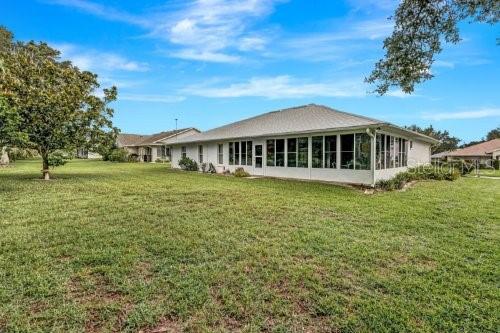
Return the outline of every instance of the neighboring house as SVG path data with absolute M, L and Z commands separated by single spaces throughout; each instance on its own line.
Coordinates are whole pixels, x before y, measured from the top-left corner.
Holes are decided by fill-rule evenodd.
M 157 160 L 170 160 L 170 150 L 171 144 L 176 142 L 176 141 L 199 133 L 198 129 L 192 128 L 183 128 L 185 129 L 173 130 L 150 135 L 126 134 L 119 134 L 117 137 L 117 146 L 125 149 L 128 151 L 129 155 L 136 156 L 139 161 L 144 162 L 154 162 Z
M 432 155 L 432 158 L 439 158 L 444 161 L 461 160 L 476 161 L 482 164 L 489 164 L 491 160 L 500 160 L 500 139 L 495 139 L 488 141 L 484 142 L 464 148 L 448 152 L 437 154 Z
M 76 153 L 76 157 L 82 159 L 101 159 L 102 157 L 101 155 L 95 152 L 93 152 L 83 148 L 79 148 Z
M 179 168 L 178 161 L 183 157 L 189 157 L 200 163 L 212 163 L 218 172 L 228 170 L 233 171 L 238 167 L 242 167 L 252 175 L 316 180 L 373 185 L 377 180 L 390 178 L 411 166 L 430 163 L 430 148 L 437 140 L 386 122 L 335 110 L 324 106 L 311 104 L 304 106 L 296 107 L 267 113 L 177 140 L 172 146 L 172 167 Z
M 446 155 L 450 153 L 452 151 L 447 151 L 443 152 L 434 154 L 431 155 L 431 159 L 433 162 L 446 161 Z

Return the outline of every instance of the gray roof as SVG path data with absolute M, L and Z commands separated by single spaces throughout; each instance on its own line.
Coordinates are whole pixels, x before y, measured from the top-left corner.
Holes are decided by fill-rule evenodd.
M 119 146 L 142 146 L 158 144 L 162 144 L 159 140 L 163 140 L 192 129 L 198 131 L 194 128 L 184 128 L 182 129 L 166 131 L 150 135 L 129 134 L 123 133 L 118 134 L 117 138 L 117 142 Z
M 305 133 L 318 132 L 328 130 L 337 130 L 353 128 L 368 127 L 376 125 L 384 125 L 402 130 L 406 133 L 410 133 L 414 136 L 420 137 L 424 140 L 435 140 L 411 131 L 406 130 L 383 121 L 340 111 L 322 105 L 310 104 L 301 106 L 270 112 L 223 126 L 184 138 L 179 139 L 176 143 L 185 143 L 209 141 L 223 140 L 241 138 L 249 138 L 297 133 Z

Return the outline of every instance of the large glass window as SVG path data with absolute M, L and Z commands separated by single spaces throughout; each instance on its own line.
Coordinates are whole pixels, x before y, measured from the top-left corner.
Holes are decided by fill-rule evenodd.
M 390 139 L 390 144 L 389 148 L 390 152 L 390 168 L 394 168 L 395 166 L 395 149 L 394 151 L 395 143 L 395 137 L 391 136 Z
M 385 160 L 386 152 L 385 145 L 386 135 L 384 134 L 377 134 L 376 137 L 376 170 L 385 169 Z
M 255 167 L 258 168 L 262 168 L 262 145 L 256 145 L 255 148 Z
M 246 161 L 247 147 L 246 147 L 247 145 L 245 141 L 242 141 L 241 144 L 241 165 L 246 165 Z
M 266 143 L 266 162 L 267 166 L 275 166 L 275 140 L 267 140 Z
M 187 151 L 186 146 L 182 146 L 181 149 L 181 156 L 182 158 L 186 158 L 187 156 Z
M 218 164 L 223 164 L 223 144 L 218 144 Z
M 323 137 L 321 136 L 314 136 L 316 137 L 312 137 L 312 168 L 322 168 L 323 166 Z
M 327 168 L 336 168 L 337 166 L 336 160 L 337 156 L 337 137 L 338 136 L 335 135 L 331 136 L 325 136 L 325 160 L 324 167 Z
M 200 145 L 198 146 L 199 162 L 199 163 L 203 163 L 203 147 L 204 146 Z
M 355 161 L 355 169 L 360 170 L 369 170 L 371 165 L 371 139 L 369 135 L 365 133 L 356 133 L 355 136 L 355 152 L 356 156 Z
M 400 138 L 383 134 L 377 134 L 376 145 L 376 168 L 380 170 L 380 169 L 384 169 L 400 167 L 406 167 L 408 163 L 408 153 L 410 142 L 404 138 Z
M 234 165 L 234 144 L 233 142 L 229 142 L 229 165 Z
M 275 144 L 276 146 L 276 166 L 279 167 L 284 167 L 285 163 L 285 140 L 283 139 L 277 139 Z
M 345 134 L 347 135 L 342 135 L 340 136 L 341 144 L 341 168 L 344 169 L 354 169 L 354 134 Z
M 400 144 L 401 138 L 395 138 L 394 144 L 395 142 L 394 148 L 395 166 L 396 168 L 401 166 L 400 163 Z
M 297 165 L 297 139 L 295 138 L 291 138 L 287 139 L 287 166 L 290 167 L 296 167 Z
M 235 158 L 234 156 L 235 165 L 239 165 L 240 163 L 240 143 L 238 142 L 234 142 L 234 144 Z
M 298 164 L 297 162 L 298 167 L 308 168 L 308 140 L 307 136 L 302 138 L 298 138 Z
M 253 145 L 252 141 L 248 141 L 247 144 L 247 162 L 246 164 L 250 166 L 252 165 L 252 145 Z

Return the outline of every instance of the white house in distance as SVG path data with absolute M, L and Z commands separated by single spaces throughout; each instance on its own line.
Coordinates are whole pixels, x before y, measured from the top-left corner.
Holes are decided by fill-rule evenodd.
M 117 147 L 126 149 L 129 154 L 137 157 L 138 160 L 142 162 L 154 162 L 157 160 L 170 160 L 170 145 L 178 140 L 185 138 L 185 137 L 200 133 L 196 128 L 185 128 L 184 129 L 172 130 L 149 135 L 129 134 L 119 134 L 117 137 Z
M 390 178 L 409 167 L 430 163 L 430 146 L 438 141 L 421 134 L 401 128 L 387 122 L 335 110 L 325 106 L 312 104 L 267 113 L 210 130 L 181 138 L 172 143 L 171 158 L 173 168 L 179 168 L 179 160 L 183 157 L 189 157 L 200 163 L 213 163 L 218 173 L 227 170 L 233 171 L 240 166 L 252 175 L 340 182 L 357 184 L 372 185 L 378 180 Z

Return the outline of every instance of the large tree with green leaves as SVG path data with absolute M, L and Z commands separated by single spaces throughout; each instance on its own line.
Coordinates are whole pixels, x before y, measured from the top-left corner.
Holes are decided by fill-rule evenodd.
M 366 81 L 376 85 L 375 92 L 381 95 L 385 94 L 393 86 L 399 87 L 406 93 L 412 93 L 416 84 L 423 82 L 432 78 L 431 67 L 437 54 L 442 51 L 442 41 L 457 44 L 460 40 L 458 23 L 467 19 L 473 22 L 484 22 L 495 25 L 500 19 L 500 0 L 402 0 L 399 5 L 394 15 L 394 29 L 392 35 L 384 40 L 385 57 L 377 62 L 373 71 Z
M 0 94 L 15 111 L 18 117 L 19 128 L 26 137 L 26 141 L 22 142 L 23 147 L 36 149 L 42 158 L 44 179 L 49 179 L 49 155 L 57 150 L 71 150 L 81 147 L 91 148 L 113 143 L 118 131 L 112 124 L 113 109 L 109 108 L 109 103 L 117 99 L 117 88 L 103 89 L 102 97 L 98 97 L 100 87 L 95 74 L 80 70 L 69 61 L 60 61 L 59 52 L 44 43 L 26 42 L 14 42 L 6 29 L 0 28 L 0 58 L 4 67 L 0 79 Z
M 460 139 L 456 137 L 451 136 L 447 130 L 442 131 L 434 129 L 432 125 L 425 128 L 422 128 L 416 125 L 406 126 L 407 129 L 429 136 L 439 140 L 439 143 L 435 144 L 431 146 L 431 153 L 433 154 L 457 149 Z
M 486 140 L 489 141 L 495 139 L 499 139 L 500 137 L 500 126 L 494 129 L 493 129 L 487 133 Z

